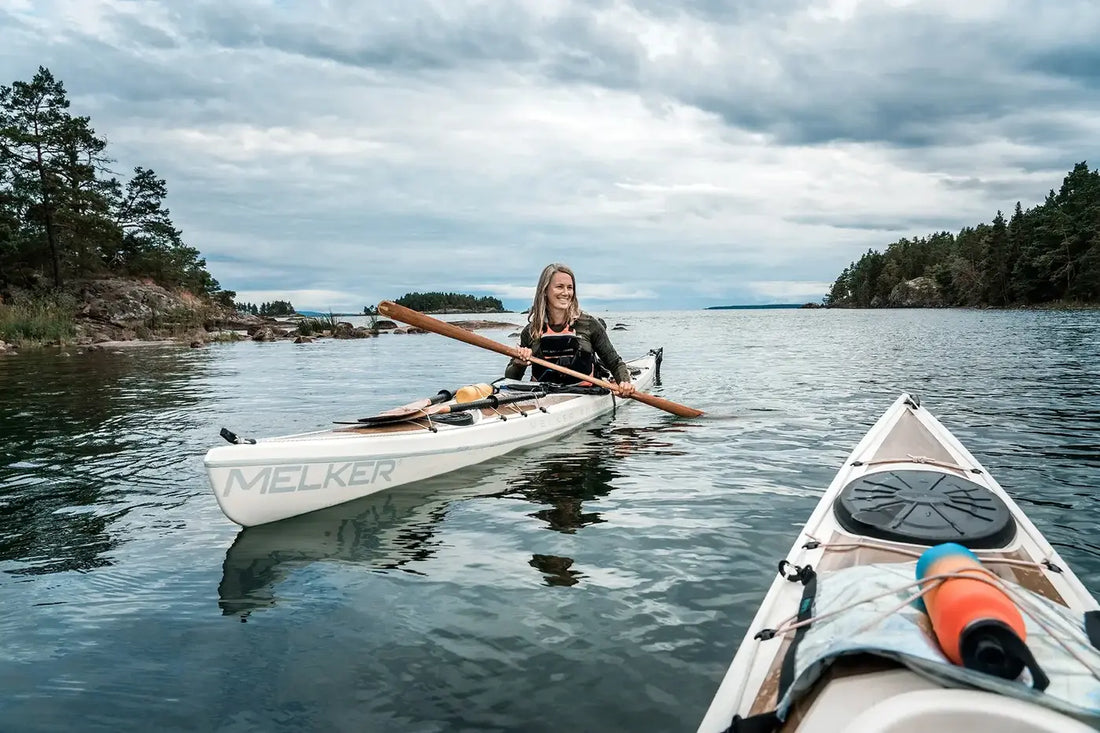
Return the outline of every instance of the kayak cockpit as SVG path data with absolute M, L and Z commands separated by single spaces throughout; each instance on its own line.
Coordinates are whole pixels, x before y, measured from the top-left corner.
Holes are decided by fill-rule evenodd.
M 1005 733 L 1088 733 L 1092 728 L 1070 717 L 1049 709 L 992 693 L 974 690 L 944 689 L 907 670 L 897 669 L 879 673 L 872 677 L 861 675 L 834 678 L 829 684 L 828 693 L 817 698 L 798 723 L 798 733 Z

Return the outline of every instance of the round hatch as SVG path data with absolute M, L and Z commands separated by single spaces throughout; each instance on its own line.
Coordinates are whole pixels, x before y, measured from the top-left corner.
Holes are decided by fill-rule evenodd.
M 928 470 L 898 470 L 869 474 L 854 480 L 844 487 L 834 503 L 834 512 L 839 523 L 846 531 L 858 535 L 892 541 L 931 546 L 946 542 L 955 542 L 973 549 L 1004 547 L 1015 538 L 1015 522 L 1006 504 L 986 487 L 959 476 Z

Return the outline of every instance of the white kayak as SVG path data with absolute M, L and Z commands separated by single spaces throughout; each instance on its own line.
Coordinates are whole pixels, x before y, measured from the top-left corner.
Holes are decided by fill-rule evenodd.
M 911 395 L 902 394 L 870 430 L 839 471 L 787 555 L 748 630 L 698 730 L 702 733 L 767 733 L 771 731 L 806 733 L 1074 733 L 1100 727 L 1100 606 L 1023 511 L 959 441 Z M 916 599 L 929 586 L 916 583 L 917 561 L 945 548 L 979 560 L 980 588 L 995 588 L 1012 602 L 1026 628 L 1024 649 L 1002 647 L 954 664 L 941 644 L 945 622 L 937 628 Z M 958 573 L 935 576 L 945 585 L 966 575 Z M 962 634 L 985 628 L 971 620 Z
M 226 517 L 243 526 L 254 526 L 297 516 L 469 466 L 565 433 L 632 400 L 622 400 L 604 391 L 600 394 L 539 391 L 536 384 L 506 381 L 487 399 L 464 403 L 455 397 L 423 409 L 390 411 L 355 424 L 314 432 L 233 443 L 209 449 L 204 462 L 215 497 Z M 657 381 L 662 353 L 660 348 L 628 363 L 636 389 L 645 392 Z M 228 439 L 239 439 L 223 430 Z

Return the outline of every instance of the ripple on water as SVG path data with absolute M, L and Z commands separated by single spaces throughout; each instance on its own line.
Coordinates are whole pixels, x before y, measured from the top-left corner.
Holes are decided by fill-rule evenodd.
M 0 627 L 5 723 L 15 728 L 133 730 L 150 727 L 209 730 L 693 730 L 783 557 L 843 458 L 902 389 L 917 392 L 1016 498 L 1090 588 L 1100 589 L 1100 549 L 1094 537 L 1100 455 L 1100 313 L 789 311 L 607 314 L 630 325 L 612 336 L 624 356 L 666 347 L 660 395 L 707 411 L 700 420 L 683 420 L 635 403 L 573 435 L 462 471 L 278 524 L 241 530 L 222 517 L 206 483 L 201 460 L 222 426 L 253 436 L 312 430 L 500 373 L 503 359 L 435 336 L 319 342 L 308 347 L 245 343 L 200 349 L 157 349 L 56 358 L 44 352 L 0 361 Z

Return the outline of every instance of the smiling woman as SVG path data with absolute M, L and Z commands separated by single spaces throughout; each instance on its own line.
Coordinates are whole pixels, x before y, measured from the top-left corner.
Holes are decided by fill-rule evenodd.
M 532 355 L 581 373 L 600 377 L 601 370 L 608 372 L 619 386 L 619 394 L 624 397 L 633 394 L 634 388 L 630 380 L 630 371 L 611 343 L 603 322 L 581 311 L 576 293 L 576 280 L 574 272 L 564 264 L 554 263 L 545 267 L 541 273 L 529 315 L 529 325 L 521 332 L 518 358 L 512 358 L 506 369 L 506 378 L 522 379 Z M 532 368 L 532 377 L 535 381 L 557 383 L 577 383 L 576 379 L 536 364 Z

